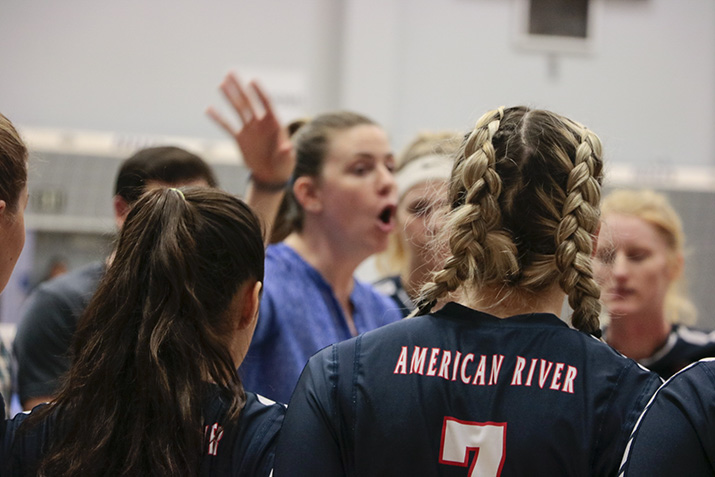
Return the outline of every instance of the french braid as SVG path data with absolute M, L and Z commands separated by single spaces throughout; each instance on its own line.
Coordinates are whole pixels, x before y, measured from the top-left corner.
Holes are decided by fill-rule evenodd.
M 453 169 L 449 195 L 452 208 L 447 221 L 447 229 L 451 231 L 449 239 L 450 256 L 446 260 L 444 268 L 433 275 L 432 280 L 425 285 L 418 300 L 417 314 L 427 314 L 432 308 L 438 299 L 455 290 L 464 282 L 468 280 L 480 283 L 491 277 L 511 274 L 518 268 L 515 256 L 516 249 L 508 233 L 501 229 L 501 214 L 498 200 L 502 187 L 501 179 L 495 169 L 496 157 L 492 139 L 499 128 L 505 110 L 501 108 L 484 114 L 478 121 L 475 128 L 466 140 Z
M 573 308 L 572 325 L 580 330 L 596 334 L 599 330 L 600 290 L 593 277 L 591 258 L 593 247 L 592 235 L 597 229 L 599 221 L 600 179 L 602 173 L 601 146 L 599 139 L 592 133 L 583 127 L 573 124 L 581 141 L 576 150 L 574 165 L 569 174 L 566 186 L 566 199 L 563 204 L 562 215 L 556 234 L 557 247 L 555 257 L 556 264 L 560 273 L 559 284 L 568 295 L 569 305 Z
M 433 274 L 432 281 L 423 287 L 416 314 L 428 313 L 437 300 L 467 283 L 474 286 L 477 292 L 485 286 L 495 287 L 507 294 L 531 296 L 549 289 L 556 281 L 567 295 L 574 312 L 572 319 L 575 328 L 597 334 L 600 290 L 594 280 L 591 266 L 592 238 L 599 224 L 600 185 L 602 180 L 601 144 L 597 136 L 581 125 L 551 112 L 518 107 L 492 111 L 484 115 L 467 138 L 454 166 L 450 187 L 451 210 L 446 227 L 450 252 L 443 269 Z

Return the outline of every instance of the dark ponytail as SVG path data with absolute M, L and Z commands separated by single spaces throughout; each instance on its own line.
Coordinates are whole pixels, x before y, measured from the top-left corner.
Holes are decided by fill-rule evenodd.
M 145 194 L 130 211 L 121 233 L 115 257 L 78 326 L 72 349 L 72 365 L 56 401 L 43 411 L 56 419 L 52 444 L 41 465 L 40 475 L 197 475 L 203 446 L 202 409 L 210 382 L 222 387 L 230 404 L 229 419 L 236 419 L 246 400 L 230 351 L 230 341 L 237 324 L 227 311 L 241 285 L 263 280 L 264 249 L 261 230 L 256 216 L 242 201 L 216 189 L 156 189 Z

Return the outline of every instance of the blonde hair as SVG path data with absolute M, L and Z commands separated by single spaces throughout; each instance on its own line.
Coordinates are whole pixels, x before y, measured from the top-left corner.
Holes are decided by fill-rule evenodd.
M 425 131 L 420 133 L 406 146 L 397 159 L 396 175 L 408 165 L 423 157 L 438 155 L 453 158 L 459 150 L 461 143 L 461 134 L 453 131 Z M 376 267 L 379 273 L 385 276 L 401 273 L 407 264 L 407 252 L 404 245 L 404 238 L 401 230 L 396 230 L 389 238 L 387 249 L 376 256 Z
M 406 147 L 402 152 L 398 158 L 398 162 L 397 172 L 411 162 L 422 157 L 430 155 L 439 155 L 452 156 L 457 153 L 461 145 L 461 141 L 462 135 L 455 131 L 423 131 L 416 136 Z
M 669 201 L 666 195 L 648 189 L 638 190 L 614 190 L 604 198 L 602 205 L 602 214 L 622 214 L 636 217 L 651 225 L 664 239 L 670 252 L 669 262 L 673 267 L 685 252 L 685 234 L 680 217 Z M 665 315 L 667 320 L 672 323 L 684 322 L 690 324 L 694 322 L 697 316 L 697 310 L 687 295 L 685 281 L 682 274 L 671 282 L 665 298 Z
M 579 330 L 594 333 L 599 331 L 600 290 L 593 277 L 591 261 L 593 238 L 599 223 L 599 207 L 603 165 L 600 139 L 581 124 L 548 111 L 516 107 L 491 111 L 482 116 L 466 139 L 457 157 L 450 183 L 449 201 L 451 206 L 446 225 L 450 254 L 442 270 L 433 274 L 432 281 L 424 286 L 418 304 L 417 314 L 427 314 L 441 297 L 466 286 L 477 290 L 492 287 L 508 295 L 526 296 L 546 290 L 556 281 L 567 295 L 573 311 L 572 324 Z

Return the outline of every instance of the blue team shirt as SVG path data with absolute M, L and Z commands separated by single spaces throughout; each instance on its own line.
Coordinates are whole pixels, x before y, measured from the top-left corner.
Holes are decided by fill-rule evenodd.
M 710 358 L 695 363 L 676 374 L 660 388 L 642 416 L 634 431 L 619 475 L 634 476 L 698 476 L 715 474 L 715 359 Z
M 198 475 L 202 477 L 232 476 L 239 477 L 269 476 L 272 471 L 277 438 L 285 413 L 285 406 L 250 392 L 246 393 L 247 401 L 240 414 L 237 422 L 232 423 L 225 421 L 229 403 L 222 397 L 219 386 L 212 386 L 212 392 L 207 399 L 204 408 L 204 430 L 207 441 Z M 5 421 L 3 412 L 0 421 L 0 476 L 15 477 L 34 476 L 36 467 L 48 445 L 55 421 L 53 416 L 27 431 L 20 427 L 29 414 L 20 414 L 11 420 Z
M 267 247 L 266 254 L 264 292 L 260 307 L 258 322 L 249 351 L 240 368 L 240 374 L 246 388 L 280 402 L 288 402 L 301 371 L 311 355 L 325 346 L 348 339 L 352 336 L 342 309 L 331 287 L 316 269 L 303 260 L 294 250 L 283 243 Z M 359 334 L 399 320 L 402 316 L 390 299 L 378 293 L 369 285 L 355 279 L 350 299 L 353 306 L 353 320 Z
M 326 476 L 425 475 L 433 476 L 591 475 L 615 475 L 632 428 L 648 400 L 660 384 L 662 379 L 593 337 L 570 328 L 556 316 L 549 314 L 522 315 L 501 319 L 451 302 L 435 314 L 407 319 L 322 350 L 308 362 L 292 398 L 278 445 L 275 476 Z

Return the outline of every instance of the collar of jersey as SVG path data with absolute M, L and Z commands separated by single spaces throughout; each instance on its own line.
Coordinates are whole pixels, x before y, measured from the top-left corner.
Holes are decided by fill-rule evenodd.
M 474 321 L 497 326 L 505 326 L 522 324 L 527 326 L 536 324 L 543 325 L 564 327 L 568 328 L 568 325 L 558 317 L 551 313 L 536 313 L 520 314 L 505 318 L 500 318 L 485 312 L 469 308 L 456 302 L 449 302 L 442 309 L 432 314 L 441 318 L 448 318 L 457 319 L 460 321 Z

